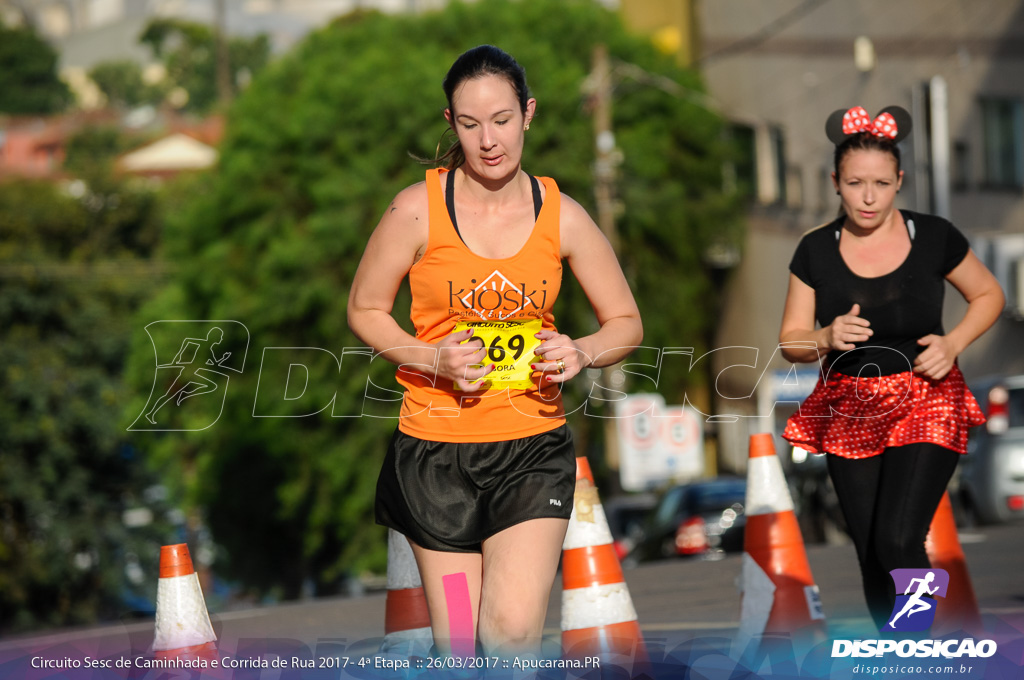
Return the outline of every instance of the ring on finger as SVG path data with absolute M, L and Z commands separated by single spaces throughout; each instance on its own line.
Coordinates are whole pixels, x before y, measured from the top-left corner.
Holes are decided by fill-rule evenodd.
M 564 373 L 566 365 L 564 361 L 565 360 L 559 359 L 556 363 L 558 367 L 558 372 L 560 373 Z

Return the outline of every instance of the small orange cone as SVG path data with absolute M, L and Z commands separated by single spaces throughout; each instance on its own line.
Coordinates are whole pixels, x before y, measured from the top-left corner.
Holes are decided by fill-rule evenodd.
M 933 632 L 944 633 L 962 630 L 973 633 L 984 631 L 979 609 L 956 528 L 951 502 L 947 491 L 943 495 L 932 521 L 926 541 L 926 548 L 932 567 L 945 570 L 950 578 L 946 598 L 936 598 L 935 620 L 932 627 Z
M 385 606 L 385 638 L 380 648 L 380 652 L 393 652 L 410 656 L 414 655 L 427 656 L 433 643 L 428 607 L 417 565 L 411 548 L 405 536 L 389 528 L 387 581 L 387 596 Z
M 161 546 L 155 629 L 153 649 L 161 658 L 213 658 L 217 657 L 216 640 L 198 578 L 191 559 L 187 544 Z
M 814 583 L 791 497 L 775 450 L 773 436 L 768 433 L 751 435 L 748 467 L 745 511 L 746 517 L 742 579 L 741 619 L 738 638 L 743 648 L 753 637 L 768 634 L 787 634 L 804 639 L 824 638 L 825 620 L 817 587 Z
M 600 656 L 605 663 L 626 663 L 633 665 L 646 663 L 647 657 L 635 610 L 614 547 L 607 520 L 600 502 L 588 461 L 583 457 L 578 457 L 576 486 L 573 509 L 563 544 L 562 578 L 563 582 L 561 628 L 563 652 L 569 658 Z

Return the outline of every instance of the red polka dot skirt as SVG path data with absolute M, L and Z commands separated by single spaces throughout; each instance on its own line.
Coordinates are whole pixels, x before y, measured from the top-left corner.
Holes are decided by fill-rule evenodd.
M 792 444 L 813 453 L 830 453 L 846 458 L 864 458 L 881 454 L 886 448 L 924 442 L 934 443 L 962 454 L 966 452 L 968 428 L 985 423 L 986 419 L 973 395 L 966 386 L 959 368 L 955 365 L 945 378 L 936 382 L 909 371 L 892 375 L 865 378 L 833 373 L 824 381 L 820 378 L 815 388 L 787 423 L 783 437 Z

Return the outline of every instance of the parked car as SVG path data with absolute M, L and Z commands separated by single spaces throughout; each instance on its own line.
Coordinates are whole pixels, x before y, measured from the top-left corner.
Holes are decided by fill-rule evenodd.
M 621 560 L 631 551 L 640 537 L 643 533 L 643 526 L 652 509 L 657 505 L 658 497 L 652 493 L 638 493 L 626 495 L 614 496 L 601 503 L 603 508 L 609 527 L 617 557 Z
M 626 564 L 679 556 L 713 558 L 729 553 L 743 551 L 743 535 L 745 524 L 744 506 L 746 491 L 746 480 L 734 477 L 721 477 L 673 486 L 667 490 L 651 513 L 635 546 L 626 559 Z
M 988 418 L 986 425 L 972 429 L 968 443 L 968 455 L 964 457 L 959 473 L 959 499 L 969 517 L 980 523 L 997 523 L 1024 517 L 1024 374 L 980 381 L 971 385 L 971 389 Z

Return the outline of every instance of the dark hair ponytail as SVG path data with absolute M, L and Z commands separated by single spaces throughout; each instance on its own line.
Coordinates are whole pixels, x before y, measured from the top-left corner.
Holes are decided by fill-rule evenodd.
M 525 71 L 511 55 L 492 45 L 481 45 L 465 52 L 455 60 L 444 79 L 443 87 L 448 103 L 448 109 L 454 114 L 452 99 L 455 92 L 462 83 L 468 80 L 490 75 L 502 77 L 509 83 L 516 95 L 521 107 L 521 111 L 525 114 L 529 97 Z M 465 155 L 457 138 L 442 155 L 435 154 L 434 163 L 450 170 L 456 169 L 465 162 Z

